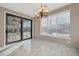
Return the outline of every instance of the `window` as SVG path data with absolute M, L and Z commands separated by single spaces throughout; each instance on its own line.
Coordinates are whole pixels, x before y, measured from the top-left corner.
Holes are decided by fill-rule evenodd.
M 40 28 L 41 26 L 40 30 L 40 34 L 43 35 L 54 36 L 58 37 L 56 36 L 61 37 L 69 37 L 69 31 L 70 17 L 70 11 L 63 11 L 65 12 L 61 12 L 54 15 L 48 16 L 47 18 L 43 18 L 41 19 L 41 23 L 40 23 L 41 25 Z

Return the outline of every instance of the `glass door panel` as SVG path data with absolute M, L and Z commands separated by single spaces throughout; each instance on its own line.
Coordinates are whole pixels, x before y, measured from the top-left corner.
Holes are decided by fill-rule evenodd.
M 7 21 L 6 26 L 7 24 L 6 29 L 7 35 L 6 33 L 7 37 L 7 43 L 9 43 L 21 40 L 21 31 L 20 33 L 21 26 L 21 22 L 20 24 L 21 20 L 21 19 L 17 17 L 15 17 L 11 15 L 7 15 L 7 19 L 6 23 Z
M 32 33 L 31 32 L 31 28 L 32 30 L 31 25 L 31 21 L 27 19 L 23 19 L 22 22 L 22 30 L 23 38 L 22 36 L 23 40 L 29 38 L 31 38 Z

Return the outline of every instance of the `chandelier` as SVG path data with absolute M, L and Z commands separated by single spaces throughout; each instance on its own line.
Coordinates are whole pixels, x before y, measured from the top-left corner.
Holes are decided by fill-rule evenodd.
M 41 8 L 38 9 L 35 14 L 36 17 L 42 17 L 40 18 L 48 16 L 48 9 L 46 5 L 41 4 Z

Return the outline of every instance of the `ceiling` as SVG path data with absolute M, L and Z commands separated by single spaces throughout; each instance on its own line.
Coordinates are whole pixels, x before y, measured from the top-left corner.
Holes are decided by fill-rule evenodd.
M 13 10 L 20 13 L 33 17 L 34 17 L 34 14 L 37 9 L 41 7 L 39 6 L 42 4 L 38 3 L 0 3 L 0 6 L 8 9 Z M 43 3 L 48 6 L 48 10 L 51 11 L 59 8 L 70 4 L 71 3 Z

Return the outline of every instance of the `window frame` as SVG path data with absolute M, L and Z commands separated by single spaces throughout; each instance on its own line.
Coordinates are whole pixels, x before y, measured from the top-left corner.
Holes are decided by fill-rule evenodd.
M 70 16 L 69 16 L 69 28 L 68 28 L 69 33 L 68 34 L 69 36 L 67 37 L 67 36 L 64 37 L 64 36 L 57 36 L 57 35 L 54 36 L 54 35 L 47 34 L 46 35 L 41 33 L 41 28 L 43 28 L 40 26 L 40 35 L 43 35 L 43 36 L 50 36 L 50 37 L 60 37 L 60 38 L 67 38 L 67 39 L 70 39 Z M 53 17 L 61 14 L 69 13 L 69 15 L 71 15 L 71 11 L 69 10 L 62 11 L 54 14 L 52 14 L 47 17 L 48 18 L 53 16 Z M 57 28 L 56 28 L 56 34 L 57 34 Z M 40 21 L 40 22 L 42 22 Z M 57 19 L 56 19 L 57 20 Z M 40 23 L 41 24 L 41 23 Z M 60 33 L 61 34 L 61 33 Z M 62 35 L 63 35 L 63 34 Z

